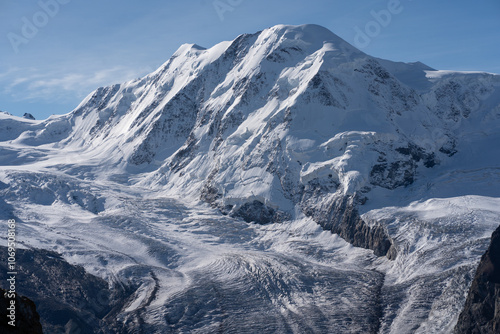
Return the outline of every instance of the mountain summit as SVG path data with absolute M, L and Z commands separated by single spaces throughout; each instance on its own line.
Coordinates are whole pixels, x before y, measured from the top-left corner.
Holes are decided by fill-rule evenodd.
M 229 42 L 223 42 L 207 49 L 191 44 L 182 45 L 167 62 L 149 76 L 126 83 L 98 89 L 87 97 L 71 114 L 43 121 L 41 130 L 25 132 L 14 141 L 31 145 L 54 142 L 56 147 L 66 149 L 73 163 L 94 161 L 96 168 L 106 165 L 106 175 L 128 173 L 143 175 L 134 179 L 139 184 L 161 189 L 171 195 L 204 200 L 225 213 L 261 223 L 275 222 L 295 218 L 297 213 L 311 215 L 323 227 L 336 233 L 355 245 L 374 249 L 377 254 L 385 256 L 393 243 L 379 224 L 368 227 L 358 216 L 356 206 L 370 201 L 377 205 L 370 193 L 374 189 L 395 189 L 411 185 L 437 166 L 448 164 L 458 149 L 464 130 L 491 136 L 498 127 L 498 121 L 490 122 L 491 112 L 497 103 L 499 76 L 482 73 L 437 72 L 421 63 L 396 63 L 368 56 L 325 28 L 315 25 L 288 26 L 278 25 L 255 34 L 245 34 Z

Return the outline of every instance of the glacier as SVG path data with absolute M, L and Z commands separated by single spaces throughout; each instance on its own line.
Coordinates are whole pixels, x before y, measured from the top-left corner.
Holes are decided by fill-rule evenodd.
M 95 90 L 72 112 L 42 120 L 16 117 L 0 112 L 0 217 L 16 220 L 19 246 L 34 252 L 51 251 L 71 266 L 81 266 L 97 282 L 106 281 L 112 300 L 105 302 L 107 313 L 83 310 L 81 300 L 90 300 L 86 291 L 78 303 L 56 290 L 52 298 L 64 300 L 72 315 L 44 323 L 55 333 L 74 326 L 90 333 L 169 333 L 451 333 L 463 307 L 474 272 L 500 219 L 500 93 L 499 74 L 435 70 L 421 63 L 404 63 L 374 58 L 362 52 L 323 27 L 278 25 L 254 34 L 245 34 L 207 49 L 194 44 L 183 44 L 165 64 L 144 78 Z M 43 296 L 25 294 L 36 302 Z

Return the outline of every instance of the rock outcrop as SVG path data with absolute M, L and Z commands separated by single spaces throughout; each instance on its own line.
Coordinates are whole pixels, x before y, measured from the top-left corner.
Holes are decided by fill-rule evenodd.
M 33 120 L 35 120 L 35 117 L 30 113 L 24 113 L 23 117 L 26 119 Z
M 36 323 L 39 319 L 46 333 L 109 333 L 120 332 L 122 324 L 118 324 L 115 315 L 116 310 L 119 310 L 130 293 L 127 288 L 120 285 L 120 288 L 109 287 L 108 283 L 102 279 L 87 273 L 82 267 L 69 264 L 57 253 L 49 251 L 36 249 L 18 249 L 16 253 L 16 263 L 18 274 L 16 278 L 16 290 L 23 295 L 28 296 L 31 300 L 20 298 L 19 305 L 23 305 L 19 314 L 25 317 L 19 319 L 19 325 L 24 324 Z M 7 269 L 3 264 L 7 263 L 5 247 L 0 247 L 0 281 L 5 282 Z M 38 314 L 34 313 L 36 303 Z M 26 331 L 18 333 L 39 333 Z M 5 307 L 1 306 L 1 311 L 5 311 Z M 102 332 L 102 327 L 109 328 Z M 0 333 L 10 333 L 2 331 Z
M 6 296 L 7 291 L 1 288 L 0 289 L 0 332 L 6 334 L 12 333 L 13 334 L 43 334 L 42 327 L 40 321 L 40 317 L 36 309 L 34 302 L 27 298 L 16 294 L 15 299 L 16 310 L 15 317 L 15 327 L 7 323 L 11 320 L 8 317 L 7 308 L 9 307 L 11 299 Z
M 455 329 L 457 334 L 487 334 L 500 333 L 500 226 L 493 234 L 489 248 L 482 257 L 470 289 L 468 295 L 466 302 Z
M 355 197 L 345 196 L 347 197 L 339 197 L 332 201 L 332 203 L 321 207 L 304 210 L 306 215 L 310 216 L 324 229 L 337 234 L 350 243 L 355 246 L 373 250 L 375 255 L 380 256 L 386 256 L 390 259 L 395 259 L 396 255 L 396 250 L 390 237 L 381 224 L 377 222 L 366 222 L 361 218 L 355 205 Z

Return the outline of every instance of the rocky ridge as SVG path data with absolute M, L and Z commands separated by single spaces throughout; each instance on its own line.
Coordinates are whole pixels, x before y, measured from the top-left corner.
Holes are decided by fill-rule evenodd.
M 490 246 L 482 257 L 471 285 L 464 308 L 458 320 L 455 330 L 456 333 L 483 334 L 498 333 L 500 330 L 500 227 L 492 234 Z

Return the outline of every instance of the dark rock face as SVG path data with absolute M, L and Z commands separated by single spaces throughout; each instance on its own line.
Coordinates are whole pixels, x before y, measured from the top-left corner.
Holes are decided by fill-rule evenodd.
M 392 245 L 392 241 L 380 224 L 376 224 L 369 226 L 360 216 L 353 202 L 353 198 L 349 197 L 344 197 L 333 202 L 329 210 L 328 219 L 320 223 L 325 229 L 330 230 L 334 233 L 338 234 L 345 240 L 355 246 L 373 250 L 375 255 L 380 256 L 387 256 L 391 259 L 395 258 L 395 251 Z
M 312 218 L 325 229 L 337 234 L 345 240 L 355 246 L 373 250 L 375 255 L 380 256 L 386 256 L 390 259 L 395 259 L 396 255 L 396 251 L 392 241 L 382 225 L 376 222 L 372 224 L 367 224 L 360 216 L 355 206 L 355 198 L 348 196 L 338 197 L 324 208 L 305 208 L 304 213 Z
M 273 217 L 275 213 L 275 210 L 266 206 L 262 203 L 256 200 L 250 203 L 246 203 L 236 212 L 235 216 L 241 217 L 247 222 L 256 222 L 262 224 L 269 223 L 273 221 Z
M 82 267 L 71 265 L 54 252 L 44 250 L 18 249 L 16 253 L 16 264 L 18 274 L 16 278 L 16 288 L 19 293 L 28 297 L 36 304 L 41 323 L 46 333 L 118 333 L 122 328 L 123 324 L 119 324 L 114 316 L 131 294 L 127 287 L 109 287 L 107 282 L 95 276 L 86 273 Z M 0 282 L 6 282 L 6 276 L 7 251 L 5 247 L 0 247 Z
M 32 114 L 28 113 L 25 113 L 23 116 L 24 118 L 32 120 L 35 120 L 35 118 Z
M 458 334 L 500 333 L 500 226 L 492 235 L 490 247 L 482 257 L 467 297 L 466 303 L 454 331 Z
M 252 202 L 246 203 L 237 210 L 233 212 L 229 212 L 231 216 L 243 218 L 247 222 L 252 222 L 260 224 L 275 223 L 279 223 L 291 218 L 288 214 L 282 211 L 273 209 L 273 208 L 267 206 L 259 201 L 255 200 Z
M 398 187 L 411 185 L 414 181 L 414 179 L 416 172 L 416 164 L 411 160 L 409 161 L 399 161 L 393 162 L 389 164 L 385 162 L 378 164 L 374 165 L 370 173 L 370 180 L 372 184 L 383 187 L 389 189 L 394 189 Z
M 434 152 L 428 153 L 422 148 L 416 145 L 410 143 L 407 147 L 399 147 L 394 150 L 399 154 L 400 159 L 396 161 L 388 162 L 385 153 L 380 152 L 378 163 L 373 166 L 370 175 L 370 184 L 393 190 L 394 189 L 403 186 L 405 187 L 411 185 L 415 180 L 417 172 L 417 169 L 421 164 L 427 168 L 432 168 L 437 164 L 436 157 Z M 452 150 L 445 154 L 451 154 Z
M 9 319 L 8 317 L 7 308 L 9 307 L 11 299 L 6 296 L 7 291 L 1 288 L 0 289 L 0 332 L 7 334 L 11 333 L 14 334 L 42 334 L 43 332 L 39 314 L 37 313 L 35 304 L 29 299 L 25 297 L 22 297 L 16 294 L 15 298 L 16 312 L 15 327 L 8 324 Z

